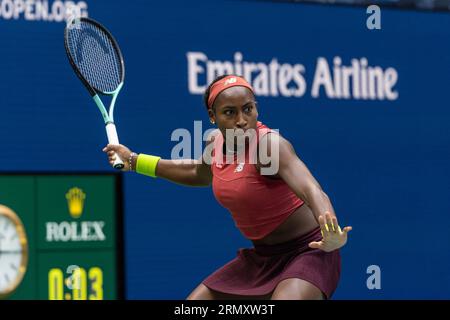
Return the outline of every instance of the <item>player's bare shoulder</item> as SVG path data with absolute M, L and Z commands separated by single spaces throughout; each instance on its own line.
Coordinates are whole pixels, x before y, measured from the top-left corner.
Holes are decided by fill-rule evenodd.
M 203 153 L 203 159 L 202 159 L 205 164 L 206 165 L 210 166 L 212 162 L 213 151 L 215 143 L 214 142 L 221 133 L 219 129 L 215 129 L 209 133 L 206 139 L 205 147 Z
M 256 167 L 258 171 L 269 177 L 276 178 L 281 178 L 278 171 L 280 167 L 284 162 L 282 158 L 295 154 L 292 144 L 278 132 L 272 131 L 262 136 L 258 144 L 258 150 Z

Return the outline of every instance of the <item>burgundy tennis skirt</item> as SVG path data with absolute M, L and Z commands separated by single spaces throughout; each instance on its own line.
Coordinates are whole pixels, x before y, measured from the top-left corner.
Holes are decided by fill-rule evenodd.
M 310 232 L 297 238 L 280 244 L 270 245 L 256 245 L 252 248 L 238 249 L 237 257 L 216 271 L 204 280 L 203 284 L 214 291 L 237 295 L 259 296 L 271 293 L 282 280 L 289 278 L 298 278 L 309 282 L 316 286 L 325 294 L 326 298 L 330 299 L 338 284 L 341 270 L 341 263 L 339 249 L 328 253 L 318 249 L 312 249 L 307 246 L 312 241 L 318 241 L 322 239 L 319 227 Z

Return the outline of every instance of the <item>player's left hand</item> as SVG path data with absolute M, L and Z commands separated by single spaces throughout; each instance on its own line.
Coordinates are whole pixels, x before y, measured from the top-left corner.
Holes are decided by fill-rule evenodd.
M 341 231 L 336 217 L 332 217 L 331 213 L 327 211 L 324 215 L 319 216 L 319 222 L 322 234 L 322 240 L 317 242 L 313 242 L 309 243 L 309 247 L 314 249 L 318 249 L 322 250 L 326 252 L 330 252 L 340 248 L 346 244 L 347 240 L 347 236 L 348 232 L 352 230 L 351 226 L 344 227 Z

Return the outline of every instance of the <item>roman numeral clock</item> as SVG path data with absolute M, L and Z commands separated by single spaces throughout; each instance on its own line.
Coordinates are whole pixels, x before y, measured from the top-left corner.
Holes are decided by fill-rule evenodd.
M 0 299 L 5 298 L 12 294 L 18 287 L 22 281 L 26 271 L 28 260 L 28 243 L 24 227 L 21 220 L 13 210 L 0 204 Z

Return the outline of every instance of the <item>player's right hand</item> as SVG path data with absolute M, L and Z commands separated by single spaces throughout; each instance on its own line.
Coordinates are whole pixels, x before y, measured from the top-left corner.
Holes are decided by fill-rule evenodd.
M 106 153 L 107 153 L 108 159 L 109 162 L 111 166 L 113 165 L 117 155 L 121 158 L 124 164 L 124 169 L 123 167 L 122 171 L 130 171 L 131 169 L 129 165 L 129 160 L 131 153 L 132 153 L 130 149 L 125 146 L 120 144 L 116 145 L 108 144 L 108 145 L 104 147 L 102 151 Z

